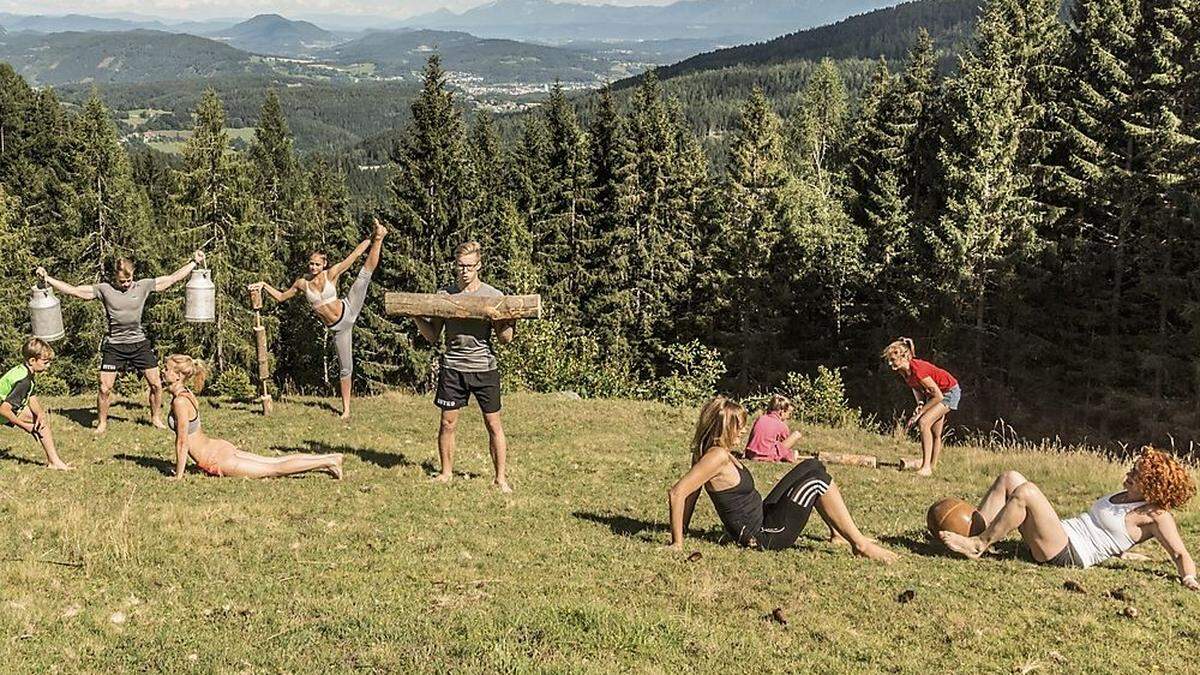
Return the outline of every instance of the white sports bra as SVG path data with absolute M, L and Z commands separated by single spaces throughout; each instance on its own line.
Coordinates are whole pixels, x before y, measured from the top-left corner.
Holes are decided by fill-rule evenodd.
M 327 275 L 322 291 L 314 291 L 312 281 L 308 281 L 305 285 L 304 294 L 314 309 L 338 301 L 337 294 L 335 285 L 329 281 Z

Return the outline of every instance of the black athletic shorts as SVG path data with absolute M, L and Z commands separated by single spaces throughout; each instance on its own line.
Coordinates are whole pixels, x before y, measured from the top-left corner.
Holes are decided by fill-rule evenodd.
M 462 372 L 443 367 L 439 371 L 438 381 L 435 396 L 435 404 L 443 410 L 455 410 L 466 406 L 470 396 L 474 395 L 481 410 L 485 414 L 499 412 L 501 408 L 500 374 L 498 369 L 484 372 Z
M 123 373 L 136 371 L 140 373 L 146 370 L 158 367 L 158 361 L 151 341 L 147 339 L 140 342 L 123 344 L 110 344 L 106 340 L 101 350 L 102 361 L 100 371 L 105 372 L 114 372 Z

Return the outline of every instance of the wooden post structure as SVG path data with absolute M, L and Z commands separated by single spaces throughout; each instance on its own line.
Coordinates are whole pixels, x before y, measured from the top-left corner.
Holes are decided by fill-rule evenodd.
M 466 318 L 500 320 L 536 319 L 541 317 L 542 304 L 540 295 L 512 295 L 489 297 L 462 295 L 389 292 L 385 294 L 385 311 L 391 315 L 443 318 Z
M 258 374 L 260 380 L 262 409 L 264 416 L 270 414 L 272 410 L 272 398 L 269 392 L 268 383 L 270 374 L 269 369 L 269 357 L 267 349 L 266 332 L 261 320 L 262 299 L 262 290 L 250 290 L 251 303 L 255 313 L 255 324 L 254 329 L 257 352 Z

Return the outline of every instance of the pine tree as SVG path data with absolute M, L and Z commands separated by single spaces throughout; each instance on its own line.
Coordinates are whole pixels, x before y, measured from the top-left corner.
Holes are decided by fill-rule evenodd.
M 547 102 L 543 107 L 548 143 L 547 166 L 548 172 L 544 203 L 544 217 L 537 220 L 532 232 L 534 243 L 534 261 L 547 285 L 545 291 L 549 304 L 555 308 L 556 315 L 568 325 L 578 325 L 580 317 L 581 272 L 588 264 L 586 252 L 593 239 L 588 218 L 591 200 L 590 181 L 588 174 L 588 143 L 586 135 L 579 125 L 573 108 L 567 101 L 560 84 L 556 83 Z
M 1029 195 L 1030 178 L 1021 172 L 1020 161 L 1022 126 L 1021 107 L 1023 82 L 1014 68 L 1004 0 L 988 3 L 979 24 L 977 46 L 963 60 L 959 75 L 947 85 L 947 107 L 954 114 L 942 143 L 941 163 L 943 169 L 947 208 L 935 232 L 933 246 L 943 277 L 945 294 L 969 309 L 975 344 L 976 373 L 983 376 L 985 336 L 989 333 L 988 304 L 992 291 L 1008 281 L 1016 263 L 1035 246 L 1035 205 Z
M 823 59 L 812 74 L 802 93 L 800 106 L 791 122 L 789 136 L 794 173 L 811 186 L 827 196 L 831 196 L 839 182 L 836 169 L 837 153 L 841 151 L 848 110 L 848 98 L 844 83 L 836 66 L 830 59 Z
M 422 90 L 412 105 L 412 121 L 390 156 L 397 169 L 391 185 L 394 209 L 395 236 L 389 238 L 388 264 L 383 266 L 373 286 L 430 293 L 451 280 L 449 269 L 453 250 L 470 227 L 474 204 L 464 125 L 437 54 L 430 57 L 424 70 Z M 415 348 L 411 336 L 416 332 L 411 330 L 390 346 L 401 378 L 414 383 L 426 382 L 430 366 L 427 351 Z M 384 362 L 386 354 L 381 349 L 378 359 Z
M 761 89 L 755 88 L 743 109 L 742 119 L 731 146 L 729 174 L 724 189 L 720 228 L 717 234 L 708 286 L 716 302 L 711 303 L 714 333 L 727 339 L 734 377 L 739 391 L 748 392 L 752 381 L 762 381 L 761 368 L 769 365 L 770 357 L 777 354 L 781 310 L 789 301 L 783 292 L 786 262 L 779 254 L 780 240 L 794 231 L 798 198 L 796 181 L 786 165 L 782 124 Z
M 288 235 L 306 222 L 309 218 L 305 177 L 295 152 L 293 138 L 275 91 L 268 90 L 260 114 L 248 155 L 252 169 L 255 191 L 262 213 L 272 226 L 272 244 L 289 263 L 295 263 L 297 255 L 304 255 L 303 251 L 289 245 Z
M 6 252 L 0 258 L 0 291 L 8 301 L 0 304 L 0 359 L 10 367 L 19 360 L 19 348 L 27 332 L 29 318 L 26 306 L 29 296 L 30 269 L 35 265 L 28 244 L 28 233 L 21 229 L 17 216 L 20 210 L 19 200 L 0 183 L 0 249 Z
M 614 349 L 622 349 L 628 346 L 627 337 L 633 322 L 632 282 L 635 272 L 631 267 L 634 244 L 631 211 L 634 187 L 632 182 L 634 157 L 623 118 L 619 115 L 611 89 L 605 86 L 601 92 L 589 131 L 591 152 L 589 169 L 593 199 L 590 219 L 594 232 L 594 244 L 587 255 L 589 262 L 586 268 L 587 291 L 584 320 L 602 344 Z
M 195 355 L 213 357 L 220 371 L 233 366 L 249 369 L 255 357 L 246 285 L 261 279 L 273 280 L 282 278 L 283 270 L 272 243 L 273 229 L 256 207 L 251 173 L 246 161 L 231 150 L 222 103 L 214 90 L 207 89 L 195 113 L 196 125 L 184 149 L 184 166 L 178 177 L 179 192 L 175 201 L 186 226 L 171 257 L 182 260 L 191 249 L 204 247 L 208 254 L 208 262 L 216 289 L 216 322 L 211 328 L 196 324 L 179 328 L 174 347 Z M 268 326 L 273 334 L 275 326 Z

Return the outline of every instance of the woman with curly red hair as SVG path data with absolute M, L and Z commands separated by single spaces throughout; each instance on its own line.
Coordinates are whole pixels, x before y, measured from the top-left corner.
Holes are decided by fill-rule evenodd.
M 1171 556 L 1182 584 L 1190 590 L 1200 590 L 1194 562 L 1183 542 L 1171 511 L 1183 505 L 1195 494 L 1196 486 L 1188 470 L 1170 455 L 1147 446 L 1143 448 L 1124 480 L 1124 490 L 1098 498 L 1086 514 L 1060 521 L 1053 507 L 1038 487 L 1016 471 L 1007 471 L 998 477 L 978 506 L 988 527 L 977 537 L 969 537 L 946 531 L 938 533 L 948 548 L 971 559 L 977 559 L 993 544 L 1018 528 L 1035 561 L 1055 566 L 1085 568 L 1126 552 L 1136 544 L 1154 537 Z

